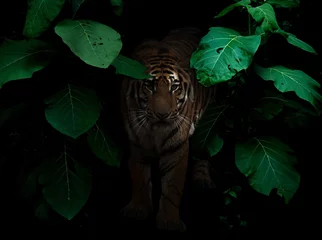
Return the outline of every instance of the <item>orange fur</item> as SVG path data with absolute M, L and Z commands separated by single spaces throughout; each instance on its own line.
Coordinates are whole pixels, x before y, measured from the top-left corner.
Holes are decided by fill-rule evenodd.
M 157 214 L 157 227 L 161 229 L 184 230 L 185 227 L 179 216 L 179 209 L 184 187 L 188 158 L 189 144 L 189 138 L 193 133 L 197 123 L 208 104 L 214 99 L 216 87 L 205 88 L 196 81 L 194 71 L 189 67 L 189 63 L 191 55 L 198 45 L 200 38 L 196 29 L 179 29 L 169 33 L 162 41 L 145 41 L 134 51 L 132 58 L 138 60 L 146 66 L 151 78 L 141 81 L 126 77 L 123 82 L 122 89 L 122 98 L 123 118 L 131 145 L 131 154 L 128 165 L 132 181 L 132 201 L 123 209 L 124 215 L 135 217 L 139 219 L 146 219 L 153 211 L 151 195 L 151 171 L 149 162 L 145 161 L 146 157 L 155 157 L 159 159 L 159 168 L 161 172 L 161 183 L 162 193 L 159 203 L 159 210 Z M 196 179 L 200 179 L 206 182 L 211 182 L 208 169 L 208 163 L 201 161 L 196 166 Z

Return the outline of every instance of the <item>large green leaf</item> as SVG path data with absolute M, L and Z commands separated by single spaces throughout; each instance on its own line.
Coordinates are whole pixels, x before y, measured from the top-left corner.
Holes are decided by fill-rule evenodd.
M 122 42 L 120 38 L 120 34 L 110 27 L 100 23 L 94 21 L 88 20 L 71 20 L 67 19 L 60 22 L 56 25 L 55 30 L 56 34 L 60 36 L 65 44 L 67 44 L 73 53 L 77 56 L 83 61 L 89 65 L 101 68 L 107 68 L 114 60 L 118 55 L 122 47 Z
M 121 152 L 109 135 L 105 133 L 105 132 L 100 126 L 96 124 L 94 129 L 91 130 L 87 138 L 90 147 L 93 152 L 96 156 L 104 161 L 107 165 L 119 167 L 120 163 L 120 154 Z
M 274 9 L 270 4 L 266 3 L 262 4 L 262 5 L 255 7 L 248 6 L 248 11 L 255 21 L 261 24 L 261 28 L 265 31 L 271 31 L 275 30 L 279 28 L 278 23 L 276 18 Z
M 214 156 L 220 151 L 223 146 L 223 140 L 218 136 L 219 130 L 223 125 L 221 124 L 225 113 L 229 106 L 225 104 L 217 105 L 219 104 L 211 104 L 207 109 L 198 123 L 195 131 L 191 138 L 191 148 L 192 154 L 194 158 L 201 159 Z
M 274 86 L 281 92 L 285 92 L 294 91 L 298 97 L 311 103 L 314 107 L 318 108 L 318 104 L 322 102 L 322 96 L 318 93 L 318 88 L 320 88 L 320 84 L 312 78 L 303 72 L 299 70 L 295 70 L 289 69 L 283 66 L 275 66 L 267 68 L 260 67 L 259 65 L 255 65 L 255 72 L 263 79 L 267 81 L 274 81 Z
M 268 196 L 274 188 L 277 188 L 277 193 L 285 198 L 287 204 L 299 187 L 300 180 L 300 176 L 293 166 L 297 160 L 292 149 L 280 140 L 274 137 L 258 137 L 256 138 L 252 138 L 246 142 L 237 143 L 235 149 L 235 161 L 238 168 L 248 179 L 251 186 L 257 191 Z
M 266 0 L 266 3 L 268 3 L 277 7 L 290 8 L 299 7 L 300 5 L 300 0 Z
M 281 35 L 287 39 L 288 43 L 305 51 L 315 54 L 317 54 L 313 47 L 303 41 L 299 39 L 294 35 L 285 31 L 284 31 L 281 29 L 277 29 L 277 30 L 273 32 Z
M 44 197 L 51 207 L 59 214 L 69 220 L 73 218 L 82 208 L 87 201 L 91 191 L 92 183 L 92 178 L 90 170 L 85 168 L 82 168 L 68 152 L 67 154 L 66 149 L 59 158 L 47 161 L 43 166 L 43 170 L 40 174 L 39 179 L 40 184 L 44 184 L 43 193 Z
M 150 75 L 146 73 L 145 74 L 146 68 L 144 65 L 137 61 L 124 56 L 120 54 L 116 58 L 112 63 L 113 64 L 110 64 L 116 68 L 116 72 L 117 74 L 121 74 L 138 79 L 146 79 L 150 77 Z
M 45 114 L 47 121 L 57 130 L 62 133 L 75 139 L 82 134 L 86 132 L 95 124 L 99 117 L 100 113 L 100 106 L 98 98 L 93 90 L 81 87 L 68 84 L 66 88 L 63 89 L 56 94 L 45 100 L 45 103 L 49 105 L 46 109 Z
M 48 29 L 52 22 L 58 15 L 63 7 L 66 0 L 28 0 L 28 10 L 25 24 L 23 33 L 25 37 L 30 38 L 34 38 L 39 37 L 42 33 Z
M 270 120 L 272 119 L 280 113 L 283 109 L 283 100 L 278 98 L 275 98 L 267 96 L 268 97 L 263 97 L 259 99 L 255 102 L 250 115 L 252 119 L 261 120 Z
M 269 120 L 280 114 L 283 111 L 287 110 L 299 112 L 304 115 L 308 117 L 316 116 L 317 114 L 314 108 L 309 103 L 300 101 L 296 101 L 288 98 L 283 94 L 276 89 L 271 89 L 269 88 L 264 91 L 264 93 L 262 97 L 254 101 L 250 115 L 251 119 L 262 120 Z
M 251 3 L 251 0 L 243 0 L 239 1 L 235 3 L 230 5 L 223 9 L 220 13 L 215 16 L 215 18 L 219 18 L 225 15 L 237 7 L 245 7 Z
M 2 85 L 10 81 L 15 80 L 24 79 L 32 77 L 33 73 L 42 69 L 49 64 L 53 51 L 48 44 L 40 40 L 31 39 L 29 40 L 21 40 L 17 41 L 9 40 L 0 45 L 0 89 Z
M 190 62 L 191 67 L 196 69 L 197 79 L 199 79 L 201 84 L 207 87 L 222 82 L 230 80 L 233 77 L 239 72 L 248 68 L 252 61 L 254 55 L 260 45 L 261 37 L 257 35 L 249 36 L 242 36 L 234 30 L 220 27 L 212 27 L 207 35 L 203 37 L 197 50 L 192 55 Z

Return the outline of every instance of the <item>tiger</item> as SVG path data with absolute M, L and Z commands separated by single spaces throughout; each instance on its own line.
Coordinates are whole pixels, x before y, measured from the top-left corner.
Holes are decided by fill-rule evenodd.
M 195 72 L 190 66 L 190 57 L 197 48 L 202 36 L 200 30 L 195 28 L 181 28 L 170 31 L 162 40 L 147 40 L 138 45 L 132 53 L 131 58 L 143 64 L 149 77 L 143 80 L 138 80 L 125 76 L 122 82 L 121 91 L 123 120 L 130 145 L 130 156 L 127 163 L 132 183 L 132 199 L 121 211 L 125 216 L 143 220 L 148 219 L 153 212 L 151 173 L 151 162 L 147 159 L 151 158 L 156 159 L 159 170 L 161 185 L 161 191 L 156 218 L 156 225 L 157 229 L 165 230 L 186 231 L 185 223 L 181 220 L 179 211 L 185 183 L 188 160 L 189 146 L 189 139 L 193 134 L 198 122 L 208 105 L 214 101 L 217 86 L 204 87 L 196 79 Z M 194 168 L 194 179 L 210 187 L 214 187 L 209 171 L 209 160 L 196 161 Z

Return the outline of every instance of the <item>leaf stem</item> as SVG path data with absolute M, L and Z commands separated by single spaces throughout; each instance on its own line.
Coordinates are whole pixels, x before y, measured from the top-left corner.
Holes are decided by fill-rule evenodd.
M 251 35 L 251 16 L 248 12 L 248 34 Z

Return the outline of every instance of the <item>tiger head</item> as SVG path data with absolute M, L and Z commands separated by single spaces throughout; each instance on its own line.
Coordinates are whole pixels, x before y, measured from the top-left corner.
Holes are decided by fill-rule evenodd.
M 144 110 L 147 120 L 152 123 L 169 123 L 186 118 L 184 109 L 186 109 L 186 105 L 192 103 L 194 100 L 194 91 L 189 73 L 178 66 L 174 62 L 168 61 L 160 61 L 155 65 L 152 61 L 148 66 L 148 72 L 151 77 L 140 82 L 140 89 L 137 101 L 141 110 Z

